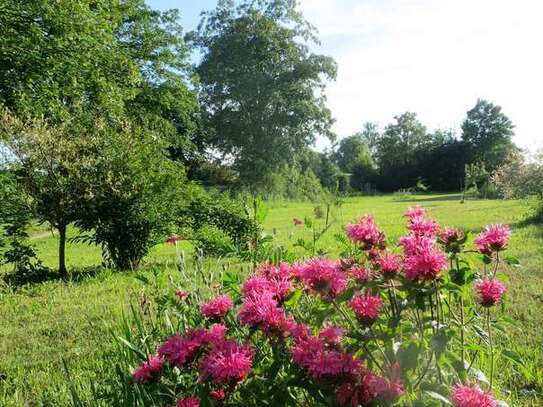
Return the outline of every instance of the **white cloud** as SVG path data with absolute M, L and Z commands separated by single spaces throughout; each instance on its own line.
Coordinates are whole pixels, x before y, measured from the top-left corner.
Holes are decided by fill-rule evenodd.
M 543 147 L 543 134 L 540 123 L 543 88 L 543 56 L 541 52 L 543 29 L 540 19 L 543 14 L 543 4 L 535 0 L 302 0 L 302 12 L 319 30 L 322 46 L 319 51 L 333 56 L 338 64 L 338 79 L 327 87 L 328 102 L 336 119 L 335 131 L 342 137 L 359 130 L 363 121 L 375 121 L 383 125 L 392 120 L 393 116 L 408 110 L 417 112 L 421 120 L 430 128 L 441 127 L 458 129 L 466 111 L 473 106 L 478 97 L 485 98 L 499 104 L 516 125 L 515 142 L 523 147 L 533 149 Z

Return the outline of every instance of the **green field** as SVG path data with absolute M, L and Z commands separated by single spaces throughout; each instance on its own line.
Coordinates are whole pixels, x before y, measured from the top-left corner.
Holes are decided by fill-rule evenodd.
M 97 368 L 111 350 L 110 326 L 115 326 L 130 302 L 136 302 L 144 285 L 137 277 L 139 273 L 114 273 L 108 270 L 94 271 L 101 260 L 99 249 L 81 244 L 69 244 L 67 250 L 67 263 L 73 272 L 71 282 L 54 281 L 15 290 L 5 287 L 0 291 L 0 405 L 69 405 L 69 391 L 63 367 L 63 358 L 69 366 L 72 377 L 77 380 L 93 381 L 98 387 L 103 377 L 96 377 Z M 402 214 L 406 207 L 419 204 L 427 208 L 429 215 L 445 226 L 458 226 L 475 233 L 488 223 L 508 223 L 513 229 L 510 253 L 521 261 L 522 267 L 509 270 L 507 313 L 516 321 L 516 326 L 501 334 L 499 339 L 506 347 L 519 353 L 524 359 L 525 369 L 501 363 L 498 370 L 502 393 L 512 406 L 541 406 L 543 395 L 543 233 L 543 227 L 523 222 L 530 207 L 522 201 L 472 200 L 461 203 L 458 195 L 427 195 L 399 197 L 385 196 L 346 199 L 342 205 L 333 209 L 332 218 L 335 224 L 317 245 L 332 256 L 337 255 L 339 250 L 333 235 L 346 223 L 365 213 L 372 213 L 391 241 L 395 241 L 405 230 Z M 284 244 L 309 235 L 308 229 L 293 226 L 292 219 L 312 215 L 314 205 L 307 203 L 272 203 L 264 228 Z M 177 273 L 172 266 L 175 260 L 175 248 L 165 245 L 160 245 L 152 249 L 142 272 L 151 278 L 155 273 L 159 282 L 165 285 L 169 275 Z M 37 227 L 32 230 L 32 240 L 46 265 L 54 267 L 56 258 L 56 237 L 43 228 Z M 235 259 L 221 259 L 221 265 L 237 270 L 241 266 Z M 192 251 L 189 243 L 184 242 L 182 246 L 189 258 Z M 211 265 L 218 260 L 208 259 Z

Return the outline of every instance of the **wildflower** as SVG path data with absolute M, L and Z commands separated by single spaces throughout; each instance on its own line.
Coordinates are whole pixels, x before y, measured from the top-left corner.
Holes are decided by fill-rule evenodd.
M 506 290 L 506 288 L 499 280 L 495 279 L 483 279 L 478 281 L 475 285 L 481 304 L 485 307 L 490 307 L 494 305 L 499 303 L 502 297 Z
M 176 335 L 171 337 L 158 348 L 158 353 L 161 357 L 169 362 L 173 366 L 181 368 L 194 361 L 201 346 L 206 337 L 206 330 L 190 330 L 182 336 Z
M 422 282 L 435 280 L 439 278 L 442 272 L 447 266 L 447 259 L 446 255 L 431 244 L 423 244 L 418 247 L 417 252 L 406 257 L 404 265 L 405 274 L 406 278 L 412 281 Z
M 482 391 L 476 384 L 472 387 L 465 385 L 458 384 L 453 389 L 451 398 L 454 407 L 496 407 L 497 403 L 493 396 L 488 392 Z
M 346 287 L 348 282 L 346 274 L 341 269 L 340 263 L 336 262 L 332 262 L 324 258 L 315 258 L 300 266 L 297 273 L 299 278 L 307 288 L 312 290 L 322 295 L 334 297 L 340 294 Z
M 511 233 L 511 231 L 508 226 L 498 224 L 496 225 L 491 225 L 487 226 L 483 232 L 481 232 L 475 240 L 475 244 L 480 253 L 484 254 L 489 255 L 493 252 L 497 252 L 506 249 Z
M 209 393 L 210 397 L 214 400 L 217 401 L 221 401 L 225 399 L 226 397 L 226 393 L 223 387 L 218 389 L 212 390 Z
M 373 323 L 378 317 L 383 303 L 382 299 L 378 296 L 367 295 L 354 297 L 349 304 L 350 308 L 354 311 L 356 316 L 359 321 L 365 324 L 369 325 Z
M 185 239 L 181 236 L 176 234 L 172 234 L 166 239 L 165 243 L 169 244 L 170 245 L 176 245 L 178 241 Z
M 345 330 L 342 328 L 334 326 L 329 326 L 322 329 L 319 334 L 319 338 L 324 339 L 328 344 L 336 346 L 340 344 L 342 340 Z
M 439 242 L 444 246 L 444 250 L 449 253 L 458 253 L 461 251 L 462 247 L 466 240 L 466 236 L 464 232 L 457 228 L 449 228 L 451 227 L 443 229 L 439 235 Z
M 387 403 L 386 405 L 391 404 L 403 394 L 403 385 L 399 379 L 390 381 L 383 377 L 377 375 L 367 369 L 362 367 L 353 379 L 344 383 L 339 386 L 336 398 L 339 405 L 352 407 L 367 406 L 374 405 L 374 403 L 379 401 Z
M 399 238 L 398 245 L 403 247 L 404 253 L 407 256 L 416 254 L 420 249 L 422 247 L 427 247 L 432 246 L 436 244 L 436 238 L 432 236 L 418 236 L 412 233 L 408 235 Z
M 176 407 L 199 407 L 200 405 L 200 401 L 197 397 L 191 396 L 189 396 L 182 399 L 177 400 L 176 405 Z
M 297 218 L 293 218 L 293 222 L 294 226 L 296 226 L 303 225 L 304 224 L 303 220 Z
M 266 333 L 283 333 L 287 328 L 284 310 L 279 306 L 272 292 L 266 291 L 256 295 L 252 295 L 245 298 L 238 315 L 239 320 L 242 325 L 246 325 L 255 328 L 259 328 Z
M 356 266 L 354 266 L 349 269 L 348 270 L 348 274 L 353 278 L 354 278 L 357 283 L 364 283 L 370 280 L 370 271 L 367 269 L 362 267 Z
M 347 225 L 347 230 L 350 240 L 360 245 L 363 250 L 368 250 L 374 247 L 384 247 L 385 236 L 383 232 L 378 229 L 371 215 L 365 215 L 360 219 L 358 223 Z
M 249 345 L 243 345 L 231 340 L 226 340 L 214 347 L 202 360 L 199 367 L 201 380 L 209 379 L 218 384 L 225 384 L 232 385 L 241 381 L 247 376 L 251 369 L 254 352 Z
M 221 295 L 207 303 L 202 304 L 201 309 L 202 314 L 207 318 L 214 319 L 218 319 L 224 317 L 232 307 L 233 303 L 231 299 L 228 295 Z
M 294 340 L 296 342 L 307 340 L 311 335 L 311 328 L 305 324 L 297 323 L 293 320 L 288 320 L 287 322 L 289 326 L 288 330 L 291 336 Z
M 433 220 L 428 220 L 421 217 L 416 217 L 412 219 L 411 218 L 408 228 L 414 235 L 419 236 L 435 236 L 440 228 L 439 224 Z
M 241 291 L 245 296 L 249 296 L 267 291 L 274 293 L 275 300 L 282 301 L 293 291 L 293 286 L 291 280 L 291 267 L 287 263 L 283 263 L 278 267 L 265 263 L 258 267 L 256 271 L 257 275 L 251 277 L 244 282 L 241 287 Z
M 161 357 L 157 355 L 147 358 L 149 359 L 133 371 L 132 376 L 135 381 L 141 383 L 147 383 L 153 381 L 159 377 L 163 362 Z
M 227 329 L 225 325 L 221 324 L 213 324 L 206 333 L 203 338 L 203 342 L 215 346 L 221 342 L 225 340 L 225 335 Z
M 409 207 L 404 213 L 404 217 L 408 218 L 411 221 L 415 219 L 421 218 L 425 216 L 426 211 L 423 207 L 417 206 L 415 207 Z
M 185 291 L 181 290 L 177 290 L 175 294 L 177 298 L 181 301 L 183 301 L 187 299 L 189 295 L 189 293 Z
M 361 362 L 351 354 L 342 351 L 333 346 L 329 346 L 322 338 L 311 336 L 306 339 L 298 341 L 290 350 L 293 361 L 306 370 L 311 377 L 315 379 L 336 379 L 349 377 L 361 368 Z
M 376 258 L 375 263 L 378 265 L 381 272 L 385 277 L 392 277 L 400 271 L 401 267 L 401 261 L 400 257 L 389 252 L 384 252 Z

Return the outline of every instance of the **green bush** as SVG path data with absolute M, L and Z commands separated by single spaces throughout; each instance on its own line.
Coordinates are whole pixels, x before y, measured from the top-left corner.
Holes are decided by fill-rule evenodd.
M 244 204 L 230 198 L 225 194 L 213 191 L 209 193 L 200 192 L 193 197 L 188 205 L 182 208 L 178 215 L 178 221 L 181 227 L 198 248 L 208 255 L 224 255 L 235 252 L 240 252 L 246 250 L 257 228 L 256 224 L 251 218 Z

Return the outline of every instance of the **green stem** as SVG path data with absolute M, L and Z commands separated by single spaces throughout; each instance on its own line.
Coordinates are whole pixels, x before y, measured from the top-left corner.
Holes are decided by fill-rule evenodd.
M 487 311 L 487 328 L 489 341 L 490 355 L 490 391 L 492 391 L 493 384 L 494 368 L 494 362 L 493 341 L 491 327 L 490 308 L 488 308 Z

